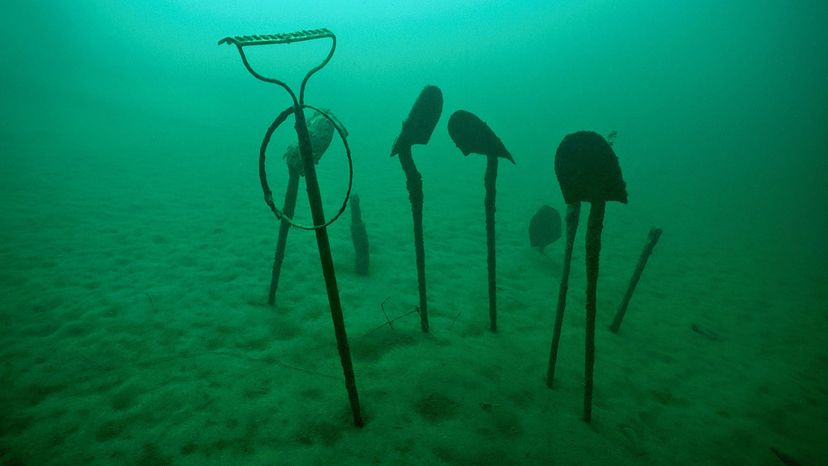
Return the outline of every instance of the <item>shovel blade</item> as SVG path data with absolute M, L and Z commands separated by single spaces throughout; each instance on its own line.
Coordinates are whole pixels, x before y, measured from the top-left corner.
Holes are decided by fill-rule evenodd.
M 442 91 L 437 86 L 429 85 L 424 88 L 419 95 L 412 108 L 407 119 L 403 122 L 402 129 L 394 144 L 391 154 L 392 156 L 399 153 L 404 148 L 409 147 L 415 144 L 427 144 L 440 117 L 442 111 L 443 101 Z

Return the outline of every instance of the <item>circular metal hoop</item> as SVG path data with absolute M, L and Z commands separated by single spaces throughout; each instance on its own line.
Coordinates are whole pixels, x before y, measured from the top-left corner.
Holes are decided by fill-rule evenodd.
M 340 137 L 345 148 L 348 165 L 348 184 L 346 193 L 341 206 L 336 214 L 326 222 L 320 225 L 304 225 L 296 223 L 275 206 L 270 188 L 267 180 L 265 164 L 267 147 L 274 132 L 288 117 L 296 111 L 296 106 L 289 107 L 280 113 L 269 127 L 264 137 L 260 148 L 259 167 L 260 180 L 266 203 L 278 219 L 285 221 L 295 228 L 306 230 L 315 230 L 327 227 L 337 220 L 345 212 L 349 200 L 353 181 L 353 166 L 351 152 L 347 140 L 347 132 L 335 118 L 326 112 L 316 107 L 305 104 L 299 104 L 300 109 L 308 108 L 314 110 L 328 120 L 333 125 Z

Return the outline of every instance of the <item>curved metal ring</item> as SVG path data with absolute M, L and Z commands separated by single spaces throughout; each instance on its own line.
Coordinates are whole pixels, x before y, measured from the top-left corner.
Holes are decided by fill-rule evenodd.
M 277 116 L 266 132 L 260 147 L 259 166 L 260 179 L 266 203 L 274 213 L 277 219 L 285 221 L 295 228 L 306 230 L 315 230 L 327 227 L 337 220 L 345 212 L 349 200 L 353 181 L 353 166 L 351 152 L 347 142 L 347 132 L 336 119 L 323 110 L 307 104 L 300 104 L 300 108 L 309 108 L 315 111 L 331 122 L 339 135 L 345 148 L 349 171 L 348 186 L 343 202 L 338 212 L 329 220 L 321 225 L 314 225 L 308 226 L 295 223 L 280 210 L 275 205 L 266 175 L 265 161 L 267 147 L 274 132 L 288 117 L 296 111 L 296 106 L 288 107 Z

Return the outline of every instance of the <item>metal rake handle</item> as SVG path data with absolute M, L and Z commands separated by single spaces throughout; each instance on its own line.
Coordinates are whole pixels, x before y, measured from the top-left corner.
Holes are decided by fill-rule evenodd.
M 217 44 L 228 44 L 236 46 L 246 69 L 257 79 L 280 86 L 286 90 L 292 98 L 295 107 L 301 106 L 304 102 L 304 94 L 307 83 L 311 76 L 322 68 L 332 59 L 336 46 L 336 37 L 333 32 L 325 28 L 285 33 L 261 35 L 229 36 L 220 40 Z M 255 71 L 248 61 L 243 48 L 247 46 L 260 45 L 287 44 L 325 38 L 331 39 L 331 48 L 325 59 L 318 65 L 307 72 L 301 84 L 298 98 L 291 88 L 282 80 L 267 77 Z
M 231 44 L 239 46 L 258 45 L 277 44 L 297 42 L 334 36 L 332 32 L 325 28 L 320 29 L 306 30 L 288 33 L 284 33 L 264 35 L 251 35 L 226 37 L 220 40 L 217 44 Z

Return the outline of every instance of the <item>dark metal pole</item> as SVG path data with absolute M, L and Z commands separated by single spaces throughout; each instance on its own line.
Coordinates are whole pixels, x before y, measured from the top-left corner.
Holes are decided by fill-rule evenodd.
M 281 268 L 285 255 L 287 237 L 290 229 L 290 223 L 287 218 L 293 218 L 298 191 L 298 187 L 300 175 L 298 169 L 288 163 L 289 177 L 288 184 L 286 190 L 284 205 L 282 211 L 284 216 L 280 221 L 280 225 L 274 257 L 271 281 L 268 296 L 268 305 L 275 305 L 275 297 L 278 287 L 280 276 Z
M 350 197 L 350 207 L 352 218 L 351 229 L 352 241 L 355 252 L 355 273 L 362 275 L 367 275 L 369 271 L 370 256 L 369 255 L 369 244 L 368 237 L 365 225 L 362 219 L 360 200 L 358 195 L 355 194 Z
M 587 281 L 586 292 L 586 327 L 585 350 L 585 379 L 584 402 L 584 422 L 591 422 L 593 384 L 593 378 L 595 355 L 595 326 L 597 306 L 597 283 L 599 272 L 599 260 L 601 245 L 601 237 L 606 203 L 602 201 L 595 201 L 591 203 L 586 236 L 586 277 Z
M 422 178 L 413 161 L 410 145 L 400 146 L 399 159 L 406 177 L 406 184 L 412 209 L 416 263 L 419 292 L 419 310 L 422 332 L 429 333 L 429 327 L 426 288 L 424 240 L 423 236 L 423 201 Z
M 546 383 L 549 388 L 552 388 L 554 380 L 556 366 L 556 362 L 562 327 L 562 323 L 565 309 L 574 243 L 580 216 L 580 202 L 575 202 L 567 205 L 566 224 L 566 242 L 563 269 L 559 289 L 553 335 L 548 366 Z
M 487 155 L 487 166 L 484 181 L 486 192 L 484 201 L 486 221 L 487 241 L 488 286 L 489 304 L 490 331 L 497 332 L 496 286 L 495 222 L 495 216 L 496 180 L 498 164 L 498 157 L 495 155 Z
M 349 347 L 328 235 L 326 227 L 315 228 L 318 249 L 337 342 L 338 351 L 343 370 L 354 422 L 360 428 L 363 424 L 355 378 Z M 303 109 L 298 104 L 294 109 L 296 131 L 305 174 L 306 186 L 314 225 L 324 225 L 325 219 L 320 190 L 313 159 L 310 137 Z
M 627 290 L 617 311 L 610 328 L 612 332 L 617 334 L 632 296 L 638 283 L 649 258 L 662 233 L 661 228 L 654 228 L 649 231 L 647 242 L 641 254 L 635 270 L 629 283 Z

